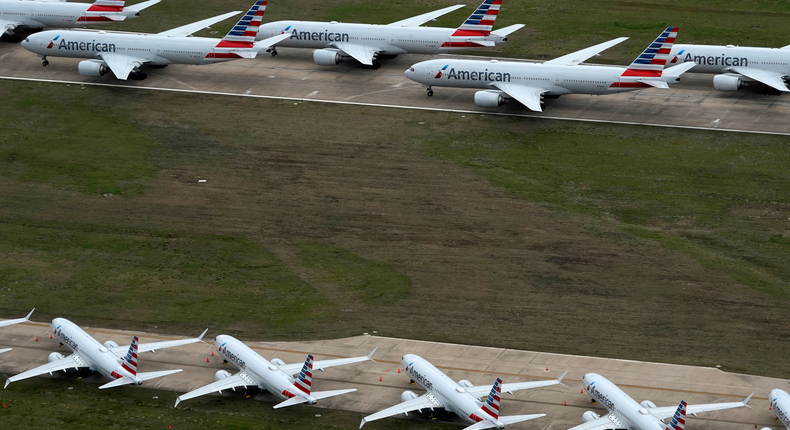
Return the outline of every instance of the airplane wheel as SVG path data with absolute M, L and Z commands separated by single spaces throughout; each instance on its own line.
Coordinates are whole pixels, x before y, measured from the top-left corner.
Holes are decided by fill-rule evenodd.
M 375 61 L 375 59 L 372 64 L 372 68 L 375 69 L 379 69 L 381 67 L 381 63 L 379 61 Z
M 44 60 L 43 62 L 42 60 L 42 66 L 44 66 L 45 67 L 49 65 L 49 61 L 48 60 Z
M 272 50 L 271 52 L 271 56 L 273 57 L 277 57 L 278 56 L 278 52 L 276 50 Z
M 428 90 L 427 92 L 427 96 L 430 97 L 431 97 L 435 94 L 434 93 L 432 90 Z

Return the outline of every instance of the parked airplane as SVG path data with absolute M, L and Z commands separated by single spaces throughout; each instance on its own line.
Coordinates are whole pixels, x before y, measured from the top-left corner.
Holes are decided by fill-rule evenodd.
M 522 390 L 561 384 L 566 373 L 556 380 L 502 384 L 501 379 L 497 378 L 493 386 L 474 386 L 468 381 L 462 380 L 457 383 L 426 360 L 416 355 L 408 354 L 401 358 L 401 365 L 405 373 L 415 382 L 428 392 L 419 396 L 411 391 L 405 391 L 401 396 L 402 403 L 363 418 L 360 427 L 369 422 L 400 414 L 408 415 L 408 412 L 441 408 L 454 413 L 470 423 L 464 430 L 476 430 L 492 428 L 502 429 L 506 425 L 538 418 L 546 416 L 541 414 L 510 416 L 500 416 L 500 395 L 502 391 L 511 393 Z M 485 402 L 481 402 L 477 399 L 487 396 Z
M 492 60 L 488 61 L 448 59 L 430 60 L 415 64 L 404 73 L 408 78 L 424 85 L 428 91 L 428 96 L 433 96 L 432 86 L 479 88 L 485 90 L 475 93 L 474 100 L 478 106 L 490 108 L 499 107 L 509 99 L 515 99 L 530 110 L 541 112 L 544 107 L 544 97 L 558 97 L 564 94 L 609 94 L 646 88 L 669 88 L 667 83 L 679 81 L 679 76 L 692 67 L 694 63 L 687 63 L 663 70 L 678 31 L 677 27 L 668 27 L 628 68 L 591 65 L 580 65 L 583 61 L 627 39 L 622 37 L 542 63 L 528 63 Z
M 88 368 L 99 373 L 112 381 L 99 387 L 101 389 L 131 384 L 139 385 L 148 380 L 179 372 L 181 369 L 162 371 L 137 373 L 137 353 L 151 351 L 200 342 L 208 329 L 197 338 L 169 341 L 164 341 L 138 345 L 138 339 L 135 335 L 129 347 L 118 346 L 114 341 L 106 341 L 103 345 L 96 340 L 71 321 L 63 318 L 54 318 L 51 324 L 52 334 L 65 346 L 74 352 L 67 357 L 55 351 L 48 356 L 48 364 L 40 366 L 11 377 L 6 382 L 4 388 L 13 382 L 45 374 L 70 369 Z
M 112 22 L 139 17 L 140 11 L 156 4 L 162 0 L 151 0 L 125 7 L 125 0 L 96 0 L 93 4 L 85 3 L 74 3 L 62 1 L 34 1 L 0 0 L 0 36 L 6 35 L 14 37 L 14 30 L 36 31 L 49 27 L 68 28 Z
M 638 403 L 613 383 L 602 376 L 594 373 L 587 373 L 582 379 L 582 387 L 592 399 L 606 408 L 610 413 L 603 417 L 592 411 L 585 412 L 582 417 L 584 423 L 569 430 L 683 430 L 685 423 L 686 414 L 696 415 L 697 413 L 745 407 L 754 393 L 741 402 L 704 404 L 688 406 L 685 401 L 681 401 L 679 407 L 658 407 L 652 402 L 648 400 Z M 669 424 L 664 424 L 663 419 L 672 418 Z
M 378 59 L 393 58 L 400 54 L 409 53 L 434 54 L 451 52 L 463 49 L 490 47 L 506 42 L 509 34 L 523 27 L 523 24 L 513 25 L 494 31 L 492 29 L 499 12 L 502 0 L 484 0 L 471 16 L 457 29 L 420 27 L 427 22 L 465 6 L 460 4 L 385 25 L 378 25 L 331 22 L 283 21 L 272 22 L 262 25 L 259 39 L 285 33 L 289 37 L 276 45 L 280 47 L 311 48 L 316 49 L 313 54 L 314 62 L 319 65 L 334 65 L 349 58 L 355 59 L 365 67 L 377 69 L 381 66 Z M 276 48 L 271 50 L 272 56 L 277 56 Z
M 689 72 L 715 74 L 713 81 L 714 89 L 721 91 L 736 91 L 750 84 L 761 83 L 776 90 L 777 94 L 790 91 L 786 84 L 786 79 L 790 78 L 790 45 L 780 48 L 767 48 L 745 47 L 730 45 L 723 46 L 678 44 L 674 46 L 670 55 L 670 64 L 681 64 L 685 62 L 693 62 L 697 65 Z
M 774 413 L 779 421 L 785 426 L 787 430 L 790 430 L 790 394 L 780 389 L 774 389 L 769 392 L 769 404 Z M 766 427 L 761 430 L 772 430 L 770 427 Z
M 34 311 L 36 309 L 34 308 L 32 309 L 26 317 L 22 318 L 7 320 L 0 321 L 0 327 L 3 327 L 12 325 L 29 321 L 29 319 Z M 7 348 L 5 349 L 0 349 L 0 354 L 6 352 L 10 351 L 13 349 L 11 348 Z
M 227 334 L 215 337 L 214 346 L 223 359 L 239 369 L 239 372 L 233 375 L 224 370 L 218 370 L 215 374 L 215 382 L 194 390 L 178 397 L 175 403 L 176 407 L 181 401 L 216 392 L 220 394 L 223 390 L 234 389 L 241 387 L 256 387 L 267 390 L 284 401 L 275 405 L 274 409 L 305 403 L 314 404 L 321 399 L 356 391 L 356 389 L 348 389 L 316 392 L 312 390 L 312 370 L 323 370 L 332 367 L 356 363 L 370 360 L 377 348 L 366 356 L 340 359 L 313 361 L 313 356 L 309 355 L 304 363 L 286 364 L 281 360 L 275 358 L 270 362 L 258 354 L 242 342 Z
M 143 80 L 147 75 L 139 69 L 142 65 L 164 67 L 170 64 L 186 64 L 197 65 L 228 61 L 243 58 L 255 58 L 258 52 L 284 39 L 285 35 L 272 37 L 256 44 L 255 40 L 267 2 L 258 0 L 252 7 L 223 39 L 189 37 L 193 33 L 239 13 L 232 12 L 156 34 L 141 34 L 114 32 L 76 31 L 46 31 L 31 35 L 21 43 L 24 48 L 42 57 L 44 66 L 48 64 L 47 56 L 89 58 L 79 63 L 78 70 L 81 75 L 99 77 L 111 72 L 119 79 Z

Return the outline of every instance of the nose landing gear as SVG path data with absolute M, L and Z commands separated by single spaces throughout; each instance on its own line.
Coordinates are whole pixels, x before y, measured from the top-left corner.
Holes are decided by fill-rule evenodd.
M 42 66 L 46 67 L 47 66 L 49 65 L 49 61 L 45 58 L 47 57 L 42 57 Z

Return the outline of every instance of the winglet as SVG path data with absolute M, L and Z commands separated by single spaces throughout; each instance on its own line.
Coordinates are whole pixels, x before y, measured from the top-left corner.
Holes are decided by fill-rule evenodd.
M 375 361 L 371 359 L 374 353 L 375 353 L 378 348 L 379 347 L 375 347 L 367 356 L 367 359 L 371 361 Z
M 7 388 L 7 387 L 10 383 L 11 382 L 10 379 L 11 378 L 7 379 L 5 385 L 4 384 L 4 389 Z
M 360 429 L 366 424 L 366 420 L 363 418 L 361 422 L 359 427 Z
M 204 337 L 208 330 L 208 327 L 197 339 L 199 340 L 197 341 L 202 341 L 203 336 Z
M 743 401 L 743 405 L 750 408 L 752 407 L 748 405 L 748 403 L 752 397 L 755 393 L 753 392 Z
M 176 408 L 181 401 L 180 395 L 179 398 L 178 396 L 175 402 L 174 408 Z
M 35 308 L 33 308 L 27 315 L 24 319 L 27 321 L 29 321 L 30 318 L 35 310 Z
M 556 381 L 557 383 L 565 386 L 565 385 L 562 381 L 569 371 L 567 369 Z

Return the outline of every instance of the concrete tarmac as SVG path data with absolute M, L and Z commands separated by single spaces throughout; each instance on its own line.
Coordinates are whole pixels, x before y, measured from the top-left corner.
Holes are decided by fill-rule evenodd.
M 651 89 L 603 96 L 569 95 L 547 100 L 545 112 L 541 113 L 526 112 L 520 104 L 513 102 L 497 109 L 478 108 L 472 100 L 476 90 L 434 87 L 436 95 L 429 98 L 421 85 L 407 79 L 402 73 L 414 63 L 437 57 L 425 55 L 402 55 L 395 59 L 382 61 L 383 66 L 377 70 L 365 70 L 353 61 L 330 67 L 318 66 L 312 62 L 312 51 L 282 48 L 275 59 L 264 53 L 255 59 L 200 66 L 171 65 L 163 69 L 143 68 L 149 78 L 143 81 L 119 81 L 111 73 L 102 77 L 79 76 L 77 69 L 78 59 L 50 57 L 50 65 L 42 68 L 40 59 L 17 44 L 0 43 L 0 78 L 16 78 L 64 82 L 218 93 L 242 96 L 253 96 L 370 105 L 576 120 L 786 134 L 790 133 L 790 97 L 763 95 L 751 90 L 735 92 L 720 92 L 712 89 L 712 75 L 684 74 L 681 83 L 668 90 Z
M 317 406 L 358 412 L 361 417 L 399 403 L 401 393 L 407 389 L 421 395 L 422 390 L 397 371 L 401 356 L 410 353 L 421 355 L 456 380 L 466 379 L 477 385 L 490 385 L 500 376 L 505 383 L 557 378 L 566 370 L 570 370 L 564 381 L 567 385 L 518 392 L 514 395 L 502 394 L 502 415 L 545 413 L 547 417 L 511 426 L 518 429 L 568 429 L 581 423 L 581 415 L 589 409 L 603 415 L 604 408 L 591 404 L 588 396 L 580 393 L 580 379 L 586 372 L 597 372 L 612 380 L 638 401 L 649 399 L 659 406 L 676 406 L 682 398 L 691 404 L 738 401 L 755 391 L 749 407 L 702 414 L 697 418 L 689 417 L 689 427 L 698 430 L 730 430 L 772 426 L 776 429 L 781 427 L 768 407 L 767 394 L 770 389 L 779 387 L 790 392 L 790 381 L 724 372 L 719 369 L 472 346 L 362 335 L 343 339 L 297 342 L 245 342 L 267 359 L 280 358 L 287 363 L 302 362 L 308 353 L 314 354 L 317 360 L 365 355 L 377 346 L 375 361 L 329 369 L 314 375 L 313 388 L 318 391 L 357 387 L 358 392 L 319 401 Z M 183 372 L 146 382 L 144 387 L 170 391 L 173 403 L 178 395 L 214 381 L 214 373 L 221 368 L 234 373 L 236 368 L 222 364 L 220 356 L 211 356 L 213 336 L 222 334 L 211 329 L 205 338 L 209 342 L 140 354 L 138 367 L 142 372 L 181 368 Z M 57 351 L 67 355 L 71 352 L 51 339 L 48 323 L 24 323 L 0 329 L 0 348 L 13 347 L 12 351 L 0 355 L 0 371 L 9 376 L 46 363 L 49 353 Z M 138 335 L 142 343 L 178 338 L 165 335 L 84 327 L 86 331 L 101 342 L 112 340 L 121 345 L 129 344 L 133 335 Z M 97 375 L 85 377 L 82 382 L 75 382 L 76 371 L 57 373 L 54 377 L 72 383 L 107 382 Z M 255 393 L 251 397 L 255 402 L 252 407 L 272 407 L 276 399 L 267 393 Z M 251 402 L 241 392 L 225 392 L 225 396 L 235 397 L 240 402 Z M 37 377 L 13 383 L 19 385 L 36 385 Z M 410 414 L 410 419 L 428 419 L 426 414 Z M 367 424 L 366 428 L 378 428 L 374 422 Z M 196 399 L 181 403 L 185 406 Z

